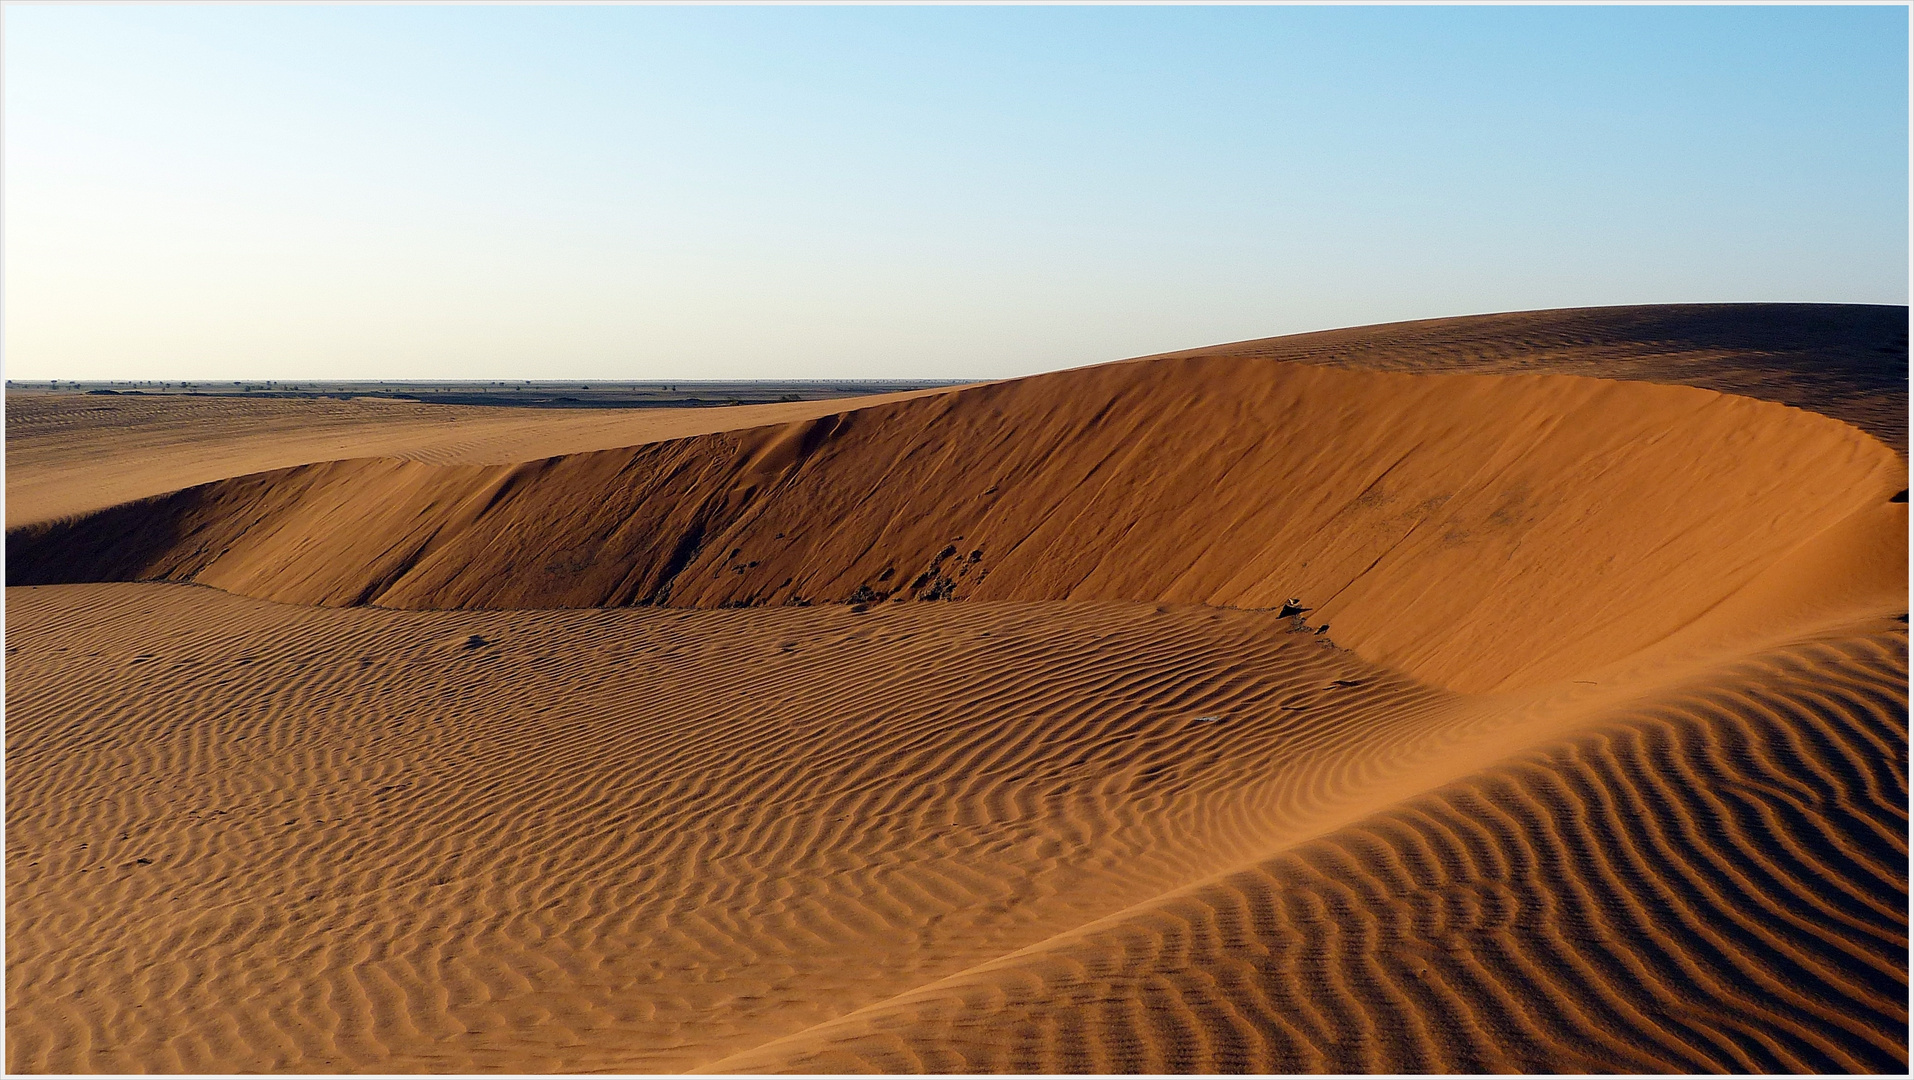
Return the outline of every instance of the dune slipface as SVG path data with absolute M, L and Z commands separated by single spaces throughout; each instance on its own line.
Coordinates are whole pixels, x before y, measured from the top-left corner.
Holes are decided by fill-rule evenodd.
M 383 417 L 308 428 L 277 414 L 245 444 L 149 422 L 157 465 L 125 483 L 142 498 L 17 526 L 8 533 L 8 1060 L 14 1070 L 1205 1071 L 1904 1071 L 1906 1064 L 1906 471 L 1881 418 L 1905 411 L 1905 310 L 1793 306 L 1531 313 L 1303 335 L 843 407 L 637 423 L 480 417 L 457 441 Z M 83 453 L 45 442 L 8 473 L 53 508 L 49 475 L 84 475 Z M 165 492 L 162 478 L 251 460 L 265 466 Z M 317 438 L 363 444 L 367 455 L 293 462 Z
M 874 599 L 1166 601 L 1269 609 L 1296 595 L 1332 624 L 1339 642 L 1415 676 L 1467 691 L 1558 677 L 1627 655 L 1676 631 L 1829 525 L 1889 502 L 1906 475 L 1893 452 L 1853 428 L 1813 414 L 1703 390 L 1561 377 L 1409 376 L 1260 362 L 1172 359 L 1114 365 L 991 385 L 805 421 L 505 466 L 441 466 L 387 459 L 337 461 L 242 477 L 8 536 L 12 581 L 180 580 L 287 603 L 432 609 L 627 606 L 742 607 Z
M 221 478 L 336 458 L 382 455 L 435 464 L 513 463 L 535 457 L 617 447 L 757 424 L 786 422 L 841 410 L 842 402 L 820 401 L 741 406 L 730 409 L 557 410 L 500 406 L 432 405 L 384 399 L 300 400 L 181 396 L 22 396 L 9 400 L 7 408 L 8 469 L 7 527 L 11 529 L 85 513 Z M 914 391 L 866 398 L 866 402 L 908 399 Z

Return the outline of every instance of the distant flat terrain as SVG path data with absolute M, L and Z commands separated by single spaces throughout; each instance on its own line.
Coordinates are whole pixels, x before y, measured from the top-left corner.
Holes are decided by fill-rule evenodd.
M 820 397 L 723 408 L 641 406 L 555 409 L 523 404 L 505 394 L 474 405 L 386 397 L 279 394 L 98 394 L 62 391 L 55 393 L 10 391 L 6 400 L 8 528 L 93 510 L 226 477 L 335 458 L 386 456 L 439 464 L 516 462 L 533 457 L 603 449 L 724 430 L 739 424 L 775 423 L 833 413 L 845 407 L 837 397 Z M 878 395 L 868 401 L 893 400 L 922 390 Z
M 975 385 L 722 408 L 588 409 L 253 397 L 10 394 L 8 408 L 7 1066 L 13 1071 L 1202 1072 L 1904 1072 L 1907 1066 L 1907 785 L 1906 308 L 1730 305 L 1518 313 L 1297 335 Z
M 29 382 L 8 380 L 6 393 L 23 397 L 78 395 L 100 397 L 173 397 L 304 401 L 370 399 L 449 405 L 472 405 L 570 409 L 696 408 L 839 399 L 962 385 L 964 380 L 766 380 L 654 382 L 602 381 L 324 381 L 130 382 Z

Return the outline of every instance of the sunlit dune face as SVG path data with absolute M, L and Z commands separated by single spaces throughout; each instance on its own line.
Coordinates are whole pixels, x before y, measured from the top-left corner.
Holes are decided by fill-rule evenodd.
M 1861 364 L 1834 395 L 1787 357 L 1838 346 L 1778 336 L 1770 311 L 1521 315 L 1281 339 L 899 397 L 634 417 L 432 407 L 143 404 L 80 419 L 56 402 L 9 431 L 9 481 L 31 519 L 8 533 L 8 1066 L 16 1071 L 985 1072 L 1898 1072 L 1906 1070 L 1907 691 L 1905 459 L 1869 430 L 1892 404 Z M 126 499 L 59 512 L 62 487 L 98 476 Z M 1879 329 L 1869 312 L 1814 310 L 1860 345 Z M 1764 401 L 1705 383 L 1766 387 Z

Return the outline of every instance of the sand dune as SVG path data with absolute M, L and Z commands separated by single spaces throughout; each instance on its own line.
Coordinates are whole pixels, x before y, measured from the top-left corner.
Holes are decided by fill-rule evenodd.
M 1907 1060 L 1906 460 L 1872 433 L 1905 395 L 1905 344 L 1878 310 L 1798 307 L 1530 313 L 1305 335 L 888 400 L 642 417 L 479 415 L 261 412 L 210 432 L 197 414 L 9 419 L 9 491 L 39 492 L 7 539 L 8 1068 L 18 1071 L 1904 1071 Z M 51 493 L 88 464 L 124 424 L 143 458 L 111 507 Z M 1273 609 L 1292 594 L 1312 608 L 1300 624 Z
M 690 436 L 742 425 L 783 423 L 841 410 L 843 401 L 798 402 L 719 409 L 566 410 L 425 404 L 366 398 L 344 401 L 175 396 L 101 397 L 18 395 L 7 401 L 7 529 L 50 521 L 233 476 L 339 458 L 377 456 L 436 464 L 497 464 Z M 874 396 L 869 401 L 902 400 L 921 392 Z
M 1419 372 L 1458 371 L 1491 374 L 1555 373 L 1696 387 L 1799 407 L 1851 423 L 1905 455 L 1908 449 L 1908 320 L 1906 307 L 1802 304 L 1693 304 L 1534 311 L 1408 322 L 1256 340 L 1167 355 L 1309 363 L 1357 369 Z
M 1125 600 L 1272 608 L 1297 595 L 1353 649 L 1418 677 L 1467 691 L 1554 678 L 1625 656 L 1677 630 L 1830 524 L 1885 503 L 1906 485 L 1906 465 L 1875 439 L 1823 416 L 1697 389 L 1563 377 L 1406 376 L 1273 363 L 1170 359 L 1118 364 L 949 392 L 805 421 L 505 466 L 433 466 L 388 458 L 331 462 L 226 480 L 72 521 L 9 533 L 8 570 L 16 583 L 175 579 L 290 603 L 438 609 L 621 606 L 737 607 L 871 599 Z

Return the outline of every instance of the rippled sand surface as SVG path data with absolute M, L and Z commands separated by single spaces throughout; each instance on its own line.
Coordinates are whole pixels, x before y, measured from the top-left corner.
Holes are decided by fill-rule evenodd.
M 7 653 L 7 1064 L 14 1071 L 1349 1071 L 1905 1071 L 1907 1059 L 1906 462 L 1881 417 L 1905 412 L 1905 310 L 1798 306 L 1537 312 L 1306 335 L 892 398 L 629 415 L 352 403 L 140 402 L 9 402 Z

